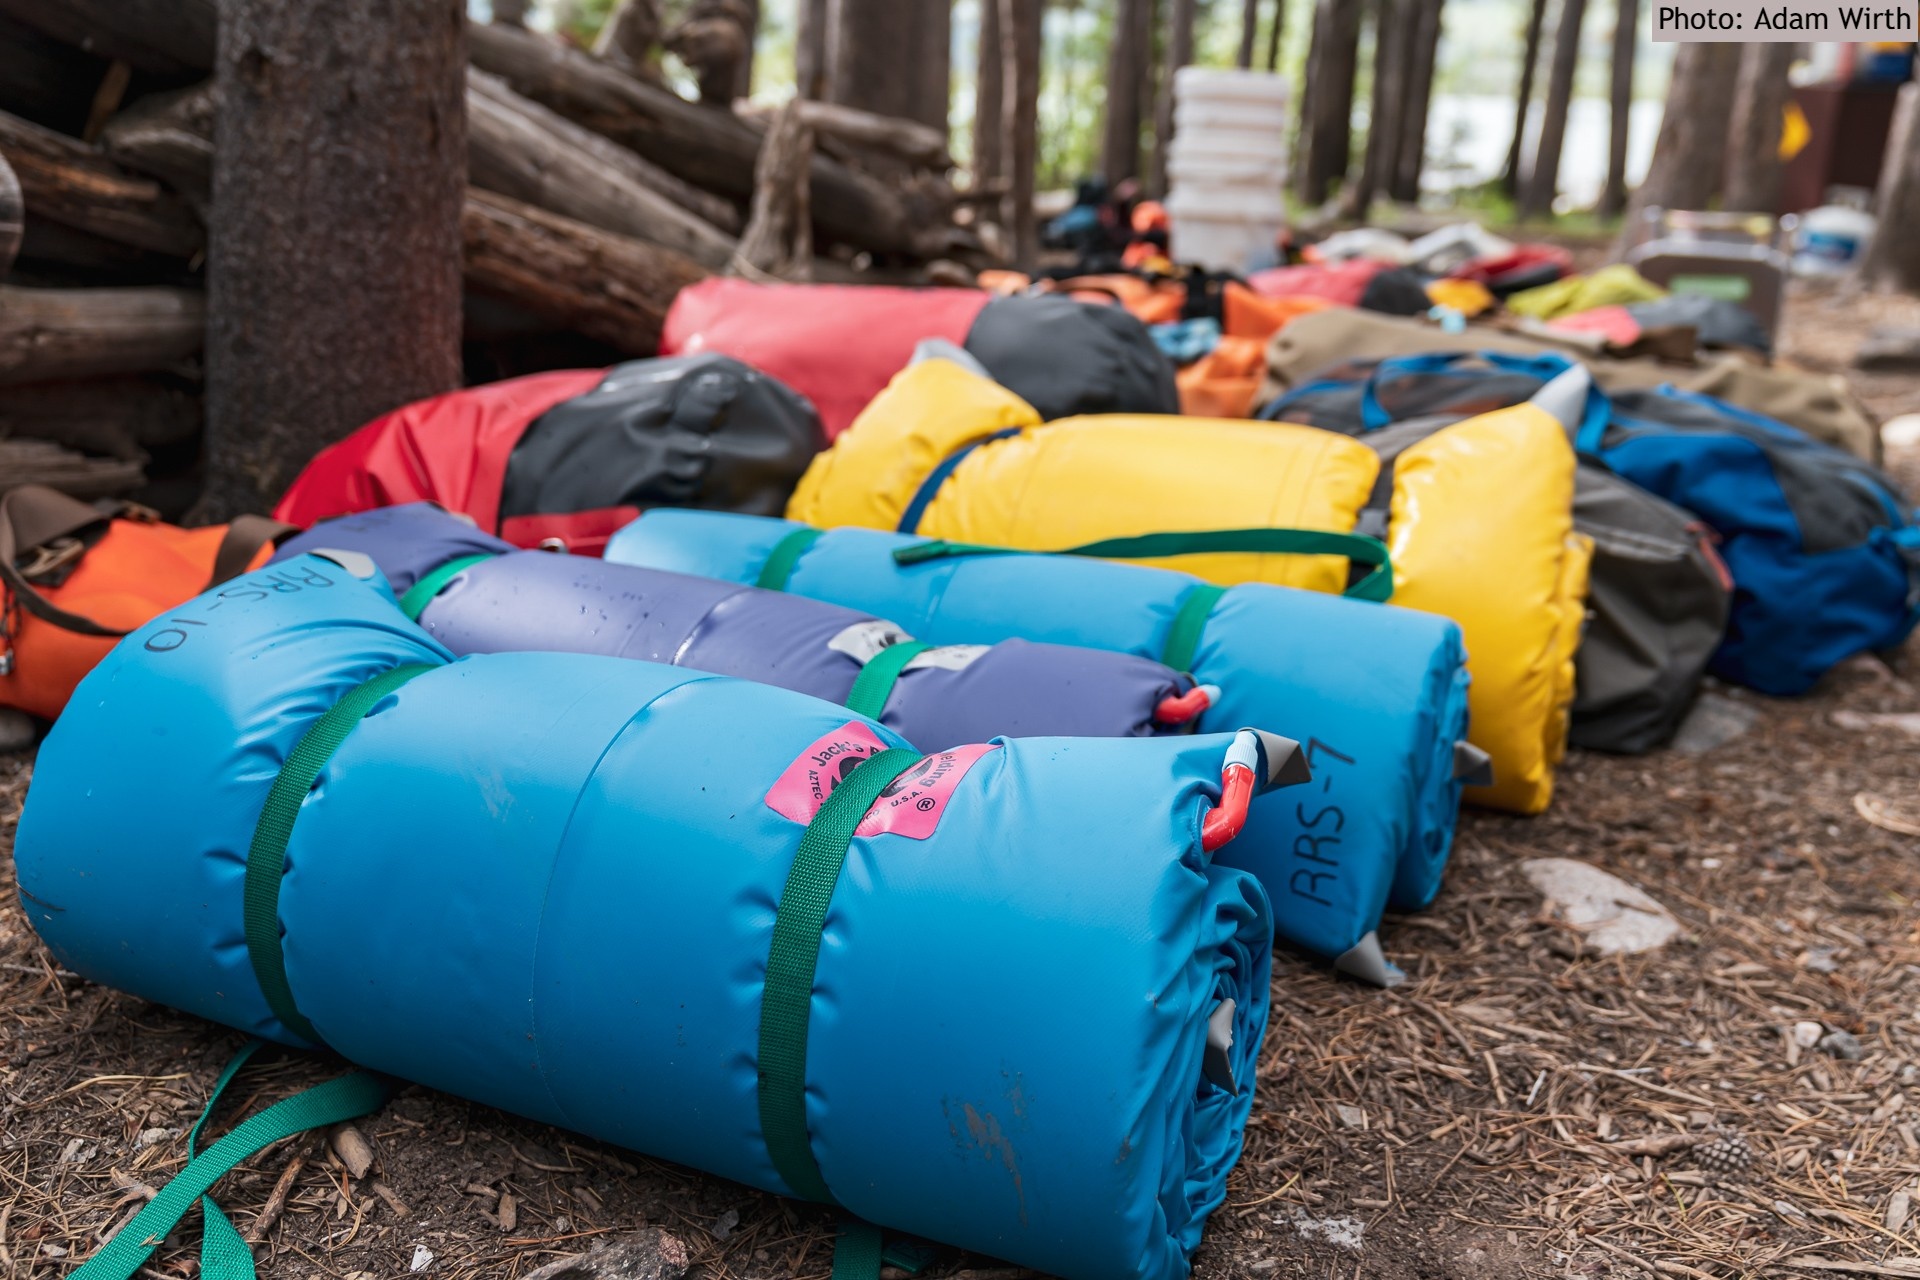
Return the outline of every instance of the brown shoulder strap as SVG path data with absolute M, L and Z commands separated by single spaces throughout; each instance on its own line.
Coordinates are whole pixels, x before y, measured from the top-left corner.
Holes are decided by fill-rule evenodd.
M 262 547 L 279 542 L 299 531 L 298 527 L 266 517 L 248 514 L 236 517 L 229 525 L 215 556 L 210 577 L 205 589 L 209 589 L 245 572 Z
M 95 508 L 47 487 L 20 486 L 0 495 L 0 577 L 21 607 L 39 619 L 77 634 L 105 638 L 119 638 L 127 632 L 103 626 L 85 616 L 62 610 L 46 599 L 18 569 L 17 558 L 59 538 L 73 536 L 110 518 Z

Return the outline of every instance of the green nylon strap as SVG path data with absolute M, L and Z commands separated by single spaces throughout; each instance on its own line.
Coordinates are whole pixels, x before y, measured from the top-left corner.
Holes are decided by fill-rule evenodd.
M 288 844 L 302 804 L 324 767 L 362 718 L 388 694 L 433 667 L 409 664 L 377 675 L 349 692 L 310 728 L 288 756 L 270 790 L 250 844 L 244 879 L 244 934 L 254 975 L 271 1010 L 287 1028 L 312 1044 L 323 1043 L 314 1028 L 297 1009 L 286 977 L 278 914 L 278 900 Z
M 1304 529 L 1256 528 L 1233 530 L 1158 533 L 1109 539 L 1049 552 L 1026 552 L 1005 548 L 933 540 L 896 549 L 892 554 L 897 564 L 905 566 L 956 556 L 991 554 L 1056 554 L 1118 559 L 1153 559 L 1195 554 L 1245 553 L 1343 556 L 1358 564 L 1371 566 L 1371 571 L 1343 591 L 1347 597 L 1377 602 L 1390 600 L 1393 590 L 1393 577 L 1388 549 L 1379 539 L 1359 534 Z
M 399 606 L 409 619 L 417 622 L 424 610 L 453 577 L 474 565 L 493 558 L 491 554 L 476 554 L 454 559 L 439 566 L 421 577 L 400 599 Z
M 800 558 L 823 535 L 824 530 L 812 527 L 799 527 L 788 533 L 777 543 L 764 562 L 754 585 L 763 589 L 785 591 Z
M 850 710 L 874 720 L 880 719 L 896 683 L 907 665 L 916 657 L 933 647 L 922 641 L 901 641 L 881 650 L 864 664 L 854 682 L 845 703 Z
M 255 1280 L 254 1260 L 247 1244 L 211 1196 L 207 1195 L 201 1199 L 204 1220 L 199 1274 L 207 1280 Z M 253 1040 L 231 1059 L 214 1084 L 202 1112 L 188 1133 L 186 1145 L 189 1164 L 196 1158 L 199 1138 L 231 1080 L 262 1045 L 263 1041 Z
M 276 1104 L 240 1123 L 203 1153 L 192 1157 L 172 1181 L 68 1280 L 131 1280 L 195 1202 L 205 1196 L 216 1181 L 240 1163 L 279 1141 L 305 1131 L 362 1116 L 380 1107 L 391 1094 L 387 1082 L 368 1073 L 356 1072 L 321 1084 Z M 226 1225 L 233 1238 L 213 1263 L 223 1270 L 209 1270 L 209 1256 L 203 1245 L 202 1276 L 207 1280 L 246 1280 L 254 1274 L 251 1254 L 230 1224 Z M 237 1066 L 231 1066 L 221 1081 L 223 1087 Z M 209 1201 L 208 1223 L 217 1217 Z
M 1215 584 L 1201 583 L 1189 590 L 1183 598 L 1170 624 L 1161 659 L 1162 663 L 1176 672 L 1190 674 L 1204 628 L 1213 609 L 1228 589 Z
M 828 909 L 857 827 L 887 786 L 923 758 L 915 751 L 896 748 L 877 753 L 856 766 L 828 796 L 803 833 L 779 902 L 770 945 L 759 1023 L 759 1112 L 764 1141 L 777 1172 L 798 1196 L 826 1203 L 835 1203 L 811 1150 L 805 1106 L 808 1027 L 821 935 Z
M 877 1280 L 883 1263 L 883 1240 L 881 1231 L 870 1224 L 851 1219 L 843 1225 L 837 1238 L 832 1261 L 831 1280 Z

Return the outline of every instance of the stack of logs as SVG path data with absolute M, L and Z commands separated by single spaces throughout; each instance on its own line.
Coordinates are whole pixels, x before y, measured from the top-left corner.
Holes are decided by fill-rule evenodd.
M 653 354 L 674 293 L 710 273 L 824 279 L 955 280 L 983 264 L 980 242 L 957 219 L 945 138 L 925 126 L 798 100 L 768 116 L 732 102 L 744 41 L 737 0 L 699 0 L 679 28 L 642 30 L 652 4 L 635 0 L 593 53 L 503 22 L 469 26 L 468 189 L 462 221 L 469 375 L 472 381 Z M 201 421 L 198 362 L 206 313 L 201 283 L 218 92 L 212 80 L 216 0 L 0 0 L 0 487 L 49 482 L 85 498 L 131 494 L 171 515 L 192 503 Z M 702 101 L 685 99 L 665 81 L 647 43 L 673 50 L 696 76 Z

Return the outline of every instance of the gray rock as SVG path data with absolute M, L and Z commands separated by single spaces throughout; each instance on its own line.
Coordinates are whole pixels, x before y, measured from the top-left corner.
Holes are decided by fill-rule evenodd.
M 522 1280 L 681 1280 L 691 1265 L 689 1248 L 677 1237 L 660 1229 L 646 1229 L 604 1247 L 549 1263 L 526 1275 Z
M 1832 1056 L 1849 1061 L 1860 1061 L 1865 1055 L 1864 1047 L 1855 1036 L 1844 1030 L 1835 1029 L 1830 1031 L 1819 1040 L 1818 1048 Z
M 1756 708 L 1720 694 L 1707 692 L 1701 694 L 1676 733 L 1671 745 L 1673 750 L 1681 754 L 1700 755 L 1719 747 L 1747 733 L 1760 718 Z

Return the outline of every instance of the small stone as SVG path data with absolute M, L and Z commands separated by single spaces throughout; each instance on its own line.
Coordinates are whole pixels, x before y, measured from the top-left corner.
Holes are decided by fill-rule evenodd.
M 1358 1107 L 1347 1104 L 1336 1104 L 1335 1109 L 1342 1126 L 1349 1129 L 1364 1130 L 1367 1126 L 1367 1119 L 1365 1111 Z
M 1802 968 L 1815 973 L 1830 974 L 1837 971 L 1836 948 L 1822 946 L 1811 948 L 1800 957 L 1799 963 Z
M 1857 1037 L 1844 1030 L 1836 1029 L 1821 1037 L 1818 1042 L 1818 1047 L 1831 1056 L 1849 1061 L 1860 1061 L 1865 1055 L 1865 1049 Z
M 36 742 L 38 735 L 38 726 L 32 718 L 19 710 L 8 708 L 0 708 L 0 752 L 15 752 L 30 749 Z
M 1813 1021 L 1802 1021 L 1795 1024 L 1792 1030 L 1792 1038 L 1795 1044 L 1801 1048 L 1812 1048 L 1821 1040 L 1824 1030 L 1821 1024 Z
M 417 1244 L 414 1249 L 410 1264 L 410 1271 L 416 1273 L 424 1271 L 433 1263 L 435 1255 L 423 1244 Z
M 712 1227 L 712 1233 L 717 1240 L 725 1241 L 739 1225 L 740 1215 L 737 1209 L 729 1209 L 718 1217 Z
M 1884 1218 L 1884 1225 L 1888 1231 L 1897 1234 L 1903 1230 L 1911 1211 L 1911 1193 L 1903 1189 L 1893 1193 L 1889 1199 Z
M 1699 695 L 1671 742 L 1672 749 L 1680 754 L 1700 755 L 1720 747 L 1748 732 L 1758 720 L 1759 712 L 1753 707 L 1720 694 L 1710 692 Z
M 178 1136 L 181 1130 L 169 1128 L 149 1128 L 142 1131 L 138 1136 L 135 1143 L 136 1149 L 141 1149 L 167 1142 Z
M 1570 858 L 1543 858 L 1524 861 L 1520 870 L 1545 899 L 1544 908 L 1580 934 L 1585 943 L 1602 955 L 1629 954 L 1658 949 L 1680 933 L 1680 925 L 1672 914 L 1643 890 L 1602 869 Z

